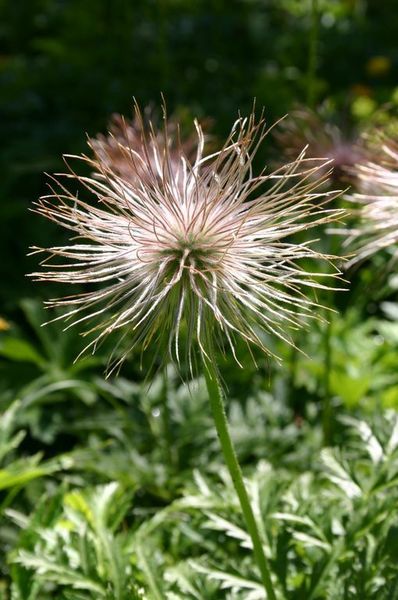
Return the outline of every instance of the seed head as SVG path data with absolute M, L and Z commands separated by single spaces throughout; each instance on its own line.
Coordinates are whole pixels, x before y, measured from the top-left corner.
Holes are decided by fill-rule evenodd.
M 268 131 L 262 117 L 237 118 L 224 146 L 217 152 L 205 155 L 203 131 L 195 122 L 197 140 L 194 158 L 187 156 L 177 130 L 172 142 L 166 116 L 162 133 L 156 132 L 151 124 L 145 125 L 137 106 L 134 119 L 140 124 L 135 138 L 112 139 L 125 158 L 122 170 L 107 151 L 104 155 L 104 144 L 90 143 L 95 157 L 78 156 L 93 172 L 92 176 L 79 175 L 69 166 L 69 173 L 53 178 L 51 193 L 38 201 L 35 211 L 74 232 L 71 245 L 32 249 L 49 255 L 42 263 L 44 270 L 32 275 L 39 280 L 91 286 L 85 293 L 49 301 L 50 306 L 69 307 L 64 317 L 70 325 L 82 326 L 87 320 L 94 323 L 87 332 L 95 335 L 87 347 L 93 350 L 108 334 L 117 333 L 126 340 L 126 347 L 111 365 L 119 365 L 129 351 L 137 345 L 144 351 L 151 346 L 162 358 L 167 355 L 178 363 L 183 359 L 192 367 L 198 354 L 209 355 L 215 347 L 229 349 L 238 361 L 235 351 L 237 336 L 271 354 L 265 336 L 270 333 L 289 342 L 289 329 L 297 329 L 305 319 L 315 317 L 316 300 L 306 293 L 326 286 L 319 281 L 320 271 L 316 266 L 313 273 L 299 263 L 304 259 L 330 261 L 334 259 L 311 248 L 311 241 L 294 242 L 293 235 L 341 218 L 342 211 L 325 206 L 338 192 L 325 192 L 324 175 L 317 181 L 316 174 L 325 169 L 325 161 L 307 163 L 303 152 L 292 162 L 271 173 L 254 174 L 253 160 Z M 64 184 L 62 178 L 78 185 L 92 197 L 87 201 Z
M 181 140 L 180 136 L 179 125 L 175 118 L 169 118 L 167 122 L 167 139 L 164 130 L 154 130 L 150 118 L 155 116 L 153 110 L 147 108 L 144 113 L 147 123 L 149 136 L 146 141 L 148 145 L 142 144 L 145 136 L 145 127 L 143 119 L 138 112 L 132 120 L 126 120 L 121 114 L 113 114 L 109 126 L 109 131 L 107 135 L 101 134 L 90 140 L 90 145 L 101 162 L 109 167 L 113 173 L 127 181 L 132 179 L 143 178 L 147 177 L 147 169 L 141 169 L 138 163 L 132 169 L 131 152 L 139 154 L 144 162 L 149 162 L 153 173 L 158 173 L 158 150 L 167 145 L 169 167 L 176 178 L 182 165 L 181 160 L 181 150 L 190 162 L 194 161 L 197 144 L 197 135 L 191 135 Z M 159 174 L 159 183 L 162 184 L 162 174 Z
M 285 156 L 290 160 L 294 160 L 303 147 L 307 147 L 306 154 L 307 158 L 315 158 L 324 157 L 328 159 L 333 169 L 331 174 L 330 183 L 340 184 L 341 183 L 355 183 L 355 172 L 354 167 L 365 159 L 365 151 L 362 139 L 357 131 L 349 131 L 340 123 L 336 122 L 327 111 L 327 107 L 322 105 L 318 108 L 316 112 L 305 107 L 297 107 L 286 119 L 282 120 L 280 127 L 274 130 L 274 135 Z
M 398 242 L 398 146 L 391 140 L 385 139 L 380 141 L 381 157 L 378 162 L 369 162 L 357 166 L 357 174 L 360 192 L 353 194 L 348 198 L 357 206 L 353 214 L 357 217 L 357 225 L 347 232 L 346 244 L 355 251 L 355 256 L 346 263 L 348 267 L 369 257 L 381 249 L 396 247 Z

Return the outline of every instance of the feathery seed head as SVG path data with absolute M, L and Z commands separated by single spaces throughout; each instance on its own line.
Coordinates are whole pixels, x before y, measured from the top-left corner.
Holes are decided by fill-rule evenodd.
M 348 199 L 356 205 L 356 209 L 353 213 L 359 221 L 356 226 L 345 232 L 347 236 L 345 244 L 355 250 L 355 256 L 347 263 L 347 267 L 366 259 L 381 249 L 391 248 L 397 245 L 398 241 L 398 145 L 391 140 L 387 139 L 379 139 L 382 151 L 382 155 L 378 162 L 370 161 L 362 165 L 358 165 L 356 171 L 359 184 L 359 193 L 352 194 Z
M 325 157 L 331 161 L 332 170 L 330 182 L 335 183 L 348 182 L 353 183 L 355 175 L 354 167 L 365 160 L 365 150 L 359 132 L 349 132 L 340 124 L 336 123 L 326 105 L 321 105 L 316 112 L 305 107 L 298 107 L 281 123 L 281 127 L 275 130 L 274 135 L 285 156 L 290 160 L 294 160 L 303 147 L 308 146 L 306 153 L 307 158 Z
M 151 124 L 150 119 L 154 111 L 146 109 L 144 115 L 148 123 L 148 134 L 145 133 L 145 124 L 139 111 L 131 121 L 118 114 L 113 114 L 109 126 L 109 131 L 107 135 L 100 134 L 95 138 L 90 139 L 90 145 L 101 162 L 111 168 L 114 173 L 128 181 L 132 178 L 146 177 L 146 169 L 141 167 L 139 162 L 132 168 L 132 153 L 140 156 L 145 162 L 149 162 L 152 171 L 156 173 L 162 157 L 158 154 L 167 149 L 168 157 L 168 166 L 176 176 L 181 167 L 181 149 L 190 162 L 194 159 L 197 139 L 194 135 L 185 138 L 179 143 L 180 134 L 179 125 L 175 118 L 168 119 L 166 131 L 155 131 Z M 160 174 L 160 182 L 162 179 L 162 174 Z M 146 138 L 146 143 L 142 142 Z
M 187 156 L 178 135 L 171 141 L 166 117 L 162 134 L 156 132 L 151 124 L 145 126 L 137 106 L 135 120 L 140 123 L 139 138 L 113 138 L 123 156 L 123 170 L 105 148 L 106 143 L 91 143 L 95 158 L 79 157 L 95 172 L 91 177 L 81 176 L 71 169 L 64 177 L 78 183 L 92 195 L 93 201 L 88 202 L 76 195 L 58 178 L 51 193 L 38 201 L 35 211 L 74 232 L 74 240 L 71 245 L 46 249 L 34 248 L 34 252 L 46 252 L 49 256 L 43 262 L 44 270 L 33 274 L 38 280 L 79 284 L 93 284 L 97 287 L 84 293 L 48 302 L 52 306 L 69 306 L 65 317 L 71 327 L 91 320 L 95 323 L 88 332 L 96 335 L 88 346 L 94 350 L 104 337 L 116 331 L 127 340 L 127 347 L 114 364 L 120 364 L 128 352 L 138 343 L 144 351 L 151 345 L 163 357 L 165 352 L 178 363 L 183 357 L 192 368 L 196 351 L 208 356 L 214 347 L 229 347 L 235 358 L 235 338 L 240 337 L 270 353 L 263 334 L 273 334 L 288 341 L 288 330 L 302 325 L 303 317 L 315 317 L 316 302 L 304 290 L 327 287 L 318 280 L 319 273 L 308 271 L 298 263 L 303 259 L 334 259 L 313 249 L 310 242 L 294 243 L 291 235 L 341 218 L 343 211 L 324 206 L 339 192 L 326 192 L 322 185 L 325 175 L 316 180 L 315 175 L 325 169 L 325 161 L 309 164 L 302 153 L 292 162 L 271 173 L 253 174 L 253 159 L 268 131 L 262 117 L 257 121 L 254 114 L 236 121 L 223 148 L 217 152 L 205 155 L 203 131 L 196 122 L 196 154 Z

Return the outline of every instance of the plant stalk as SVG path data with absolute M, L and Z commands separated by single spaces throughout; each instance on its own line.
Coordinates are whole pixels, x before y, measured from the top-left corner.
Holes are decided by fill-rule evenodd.
M 247 529 L 252 541 L 254 555 L 259 568 L 266 593 L 267 600 L 276 600 L 267 560 L 265 556 L 263 547 L 259 532 L 236 454 L 229 431 L 228 423 L 224 405 L 223 396 L 216 368 L 208 358 L 203 357 L 204 365 L 204 373 L 215 425 L 222 449 L 225 461 L 233 482 L 241 507 L 244 518 L 246 522 Z
M 168 400 L 168 381 L 166 368 L 164 368 L 163 373 L 163 383 L 161 397 L 161 409 L 163 436 L 165 448 L 165 452 L 167 457 L 169 466 L 173 467 L 175 463 L 175 457 L 173 451 L 172 433 L 171 426 L 171 418 L 169 405 Z

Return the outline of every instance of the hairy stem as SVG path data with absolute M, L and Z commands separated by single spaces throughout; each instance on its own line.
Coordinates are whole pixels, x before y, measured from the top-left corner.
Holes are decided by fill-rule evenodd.
M 271 579 L 269 567 L 264 551 L 258 528 L 250 502 L 236 454 L 231 438 L 224 406 L 223 396 L 216 368 L 211 361 L 204 358 L 204 373 L 215 425 L 222 449 L 225 461 L 232 479 L 234 486 L 238 496 L 244 518 L 246 522 L 247 529 L 252 541 L 255 558 L 259 568 L 268 600 L 276 600 L 276 598 Z
M 175 457 L 173 451 L 172 433 L 171 426 L 171 418 L 168 400 L 168 383 L 166 367 L 163 372 L 163 383 L 161 397 L 162 407 L 161 405 L 162 426 L 162 430 L 165 447 L 165 451 L 167 458 L 169 466 L 172 467 L 175 465 Z

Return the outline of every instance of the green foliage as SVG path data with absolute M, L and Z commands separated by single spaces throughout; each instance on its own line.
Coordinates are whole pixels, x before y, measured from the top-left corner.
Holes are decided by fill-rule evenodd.
M 2 568 L 2 586 L 17 599 L 159 598 L 263 598 L 263 591 L 233 488 L 223 468 L 202 379 L 184 385 L 172 369 L 155 377 L 151 384 L 129 380 L 125 375 L 136 372 L 133 356 L 119 377 L 106 380 L 97 373 L 105 362 L 100 358 L 73 363 L 81 341 L 71 330 L 64 337 L 55 324 L 44 330 L 39 325 L 44 315 L 36 302 L 23 302 L 24 326 L 3 331 L 0 343 L 4 411 L 0 431 L 0 489 L 4 494 L 0 507 L 0 546 L 7 559 Z M 360 306 L 334 317 L 329 330 L 331 355 L 328 363 L 324 357 L 325 328 L 319 327 L 300 334 L 300 352 L 279 348 L 290 368 L 274 369 L 271 386 L 260 373 L 244 380 L 229 358 L 223 365 L 229 381 L 228 418 L 240 461 L 244 466 L 253 504 L 280 597 L 321 599 L 395 597 L 397 548 L 393 540 L 398 526 L 395 508 L 398 497 L 398 420 L 395 408 L 396 308 L 392 300 L 383 300 L 379 315 L 360 321 Z M 322 448 L 322 433 L 319 424 L 327 377 L 339 416 L 334 418 L 334 448 Z
M 70 598 L 75 589 L 78 593 L 77 598 L 99 598 L 120 600 L 143 597 L 135 585 L 126 545 L 127 535 L 116 531 L 124 517 L 129 504 L 131 494 L 122 492 L 118 483 L 111 483 L 82 492 L 77 490 L 52 498 L 50 508 L 47 497 L 35 512 L 33 517 L 28 523 L 24 522 L 24 530 L 20 538 L 20 542 L 10 559 L 13 564 L 14 597 L 24 599 L 27 592 L 30 598 L 51 598 L 55 595 Z M 34 571 L 36 576 L 33 582 L 28 571 Z M 12 515 L 18 521 L 18 515 Z
M 73 459 L 65 455 L 59 455 L 53 459 L 43 461 L 42 453 L 37 453 L 33 455 L 18 458 L 18 449 L 27 433 L 17 428 L 18 415 L 21 410 L 21 402 L 15 401 L 3 414 L 0 423 L 0 491 L 7 492 L 0 505 L 0 517 L 2 512 L 10 503 L 18 492 L 32 480 L 46 476 L 71 467 L 73 463 Z
M 263 598 L 263 590 L 249 551 L 252 542 L 246 532 L 233 488 L 224 470 L 214 473 L 211 468 L 205 476 L 195 469 L 192 480 L 187 474 L 178 498 L 162 509 L 142 505 L 142 496 L 116 482 L 88 488 L 76 488 L 72 481 L 45 496 L 29 517 L 13 509 L 7 511 L 8 519 L 23 530 L 9 556 L 15 598 L 206 598 Z M 393 597 L 398 575 L 397 566 L 398 548 L 394 541 L 398 525 L 398 517 L 395 509 L 398 498 L 398 416 L 391 411 L 374 419 L 371 427 L 363 420 L 344 417 L 344 443 L 338 448 L 326 448 L 318 456 L 313 469 L 295 473 L 260 460 L 247 478 L 252 502 L 270 561 L 277 590 L 282 597 L 320 599 Z
M 372 429 L 363 421 L 350 419 L 344 449 L 326 449 L 322 451 L 315 471 L 302 473 L 292 478 L 291 473 L 272 468 L 266 462 L 260 462 L 248 480 L 253 505 L 263 532 L 264 546 L 270 558 L 277 590 L 286 598 L 320 599 L 355 598 L 391 598 L 395 592 L 398 576 L 396 563 L 398 548 L 393 542 L 398 523 L 395 507 L 398 494 L 398 421 L 396 413 L 387 413 Z M 172 583 L 172 590 L 189 598 L 264 598 L 260 582 L 247 551 L 250 541 L 243 524 L 232 486 L 223 478 L 221 485 L 197 475 L 195 485 L 189 487 L 182 498 L 154 517 L 152 521 L 143 525 L 146 539 L 152 536 L 154 547 L 167 540 L 164 550 L 165 580 Z M 183 561 L 170 569 L 169 563 L 177 557 Z M 208 580 L 216 584 L 216 592 L 207 587 Z M 210 591 L 198 596 L 198 589 Z
M 42 316 L 36 303 L 24 302 L 23 309 L 28 327 L 13 327 L 1 334 L 1 368 L 5 378 L 0 436 L 0 486 L 4 495 L 0 507 L 0 546 L 7 559 L 2 568 L 2 587 L 16 599 L 163 598 L 254 599 L 263 597 L 262 586 L 249 549 L 250 543 L 233 489 L 223 466 L 202 379 L 185 385 L 171 368 L 148 384 L 126 378 L 135 368 L 133 356 L 120 377 L 106 380 L 98 374 L 98 364 L 89 359 L 77 368 L 73 361 L 80 342 L 72 331 L 63 339 L 55 324 L 48 329 L 37 328 Z M 329 377 L 338 417 L 334 419 L 334 448 L 322 448 L 322 433 L 319 425 L 326 374 L 322 326 L 300 336 L 301 350 L 290 364 L 293 370 L 276 368 L 272 373 L 272 387 L 261 375 L 241 381 L 241 373 L 228 361 L 223 365 L 229 382 L 228 417 L 239 457 L 244 468 L 252 500 L 279 596 L 301 599 L 390 598 L 396 593 L 398 549 L 394 541 L 398 525 L 395 507 L 398 499 L 398 418 L 390 395 L 396 384 L 394 367 L 396 359 L 395 305 L 389 300 L 382 303 L 383 314 L 361 323 L 358 308 L 334 318 L 330 332 L 331 354 Z M 285 355 L 285 364 L 289 364 L 291 349 Z
M 396 315 L 392 314 L 391 307 L 389 315 L 395 320 L 375 316 L 364 319 L 362 313 L 357 309 L 352 307 L 344 314 L 335 314 L 330 316 L 330 325 L 314 327 L 307 333 L 301 334 L 296 343 L 299 349 L 295 358 L 293 374 L 293 384 L 296 389 L 318 397 L 320 402 L 325 392 L 325 381 L 328 377 L 328 386 L 336 404 L 341 404 L 354 409 L 361 403 L 362 408 L 367 407 L 371 410 L 377 405 L 385 407 L 398 407 L 398 383 L 396 365 L 398 361 L 397 330 Z M 328 327 L 330 332 L 331 361 L 329 366 L 325 360 L 325 338 Z M 288 361 L 290 350 L 284 347 L 281 351 Z M 382 306 L 392 306 L 392 303 L 382 303 Z

